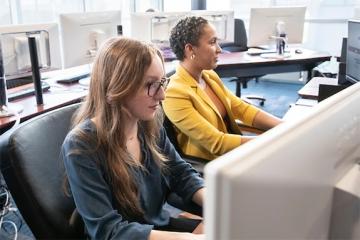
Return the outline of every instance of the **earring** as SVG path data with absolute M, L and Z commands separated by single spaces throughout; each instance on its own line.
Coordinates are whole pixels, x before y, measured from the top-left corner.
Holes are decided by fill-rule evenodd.
M 190 57 L 191 61 L 192 60 L 195 58 L 195 54 L 192 54 Z

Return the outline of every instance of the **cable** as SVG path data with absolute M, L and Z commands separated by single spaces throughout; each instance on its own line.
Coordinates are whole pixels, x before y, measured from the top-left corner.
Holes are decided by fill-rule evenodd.
M 13 221 L 5 220 L 4 219 L 5 215 L 6 215 L 10 212 L 16 212 L 17 210 L 17 208 L 11 207 L 10 196 L 9 192 L 6 186 L 2 185 L 0 185 L 0 207 L 1 211 L 0 218 L 0 231 L 3 227 L 4 223 L 7 223 L 11 225 L 14 229 L 14 240 L 17 240 L 18 233 L 18 229 L 16 225 Z M 5 228 L 4 229 L 6 232 Z
M 6 220 L 2 222 L 4 223 L 8 223 L 12 225 L 14 229 L 14 240 L 17 240 L 18 232 L 18 230 L 16 224 L 12 221 L 11 221 Z M 0 228 L 1 230 L 1 225 Z

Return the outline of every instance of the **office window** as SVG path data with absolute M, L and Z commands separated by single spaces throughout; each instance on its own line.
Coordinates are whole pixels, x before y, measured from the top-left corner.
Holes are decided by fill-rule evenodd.
M 13 20 L 12 23 L 31 23 L 52 22 L 57 21 L 57 15 L 62 12 L 72 12 L 83 11 L 83 0 L 19 0 L 15 2 L 17 2 L 17 6 L 13 6 L 16 16 L 12 16 Z
M 121 0 L 86 0 L 85 3 L 85 10 L 88 11 L 101 11 L 118 10 L 122 9 L 123 3 L 123 1 Z
M 11 24 L 11 12 L 10 5 L 8 1 L 2 0 L 1 4 L 0 13 L 0 25 L 6 25 Z
M 190 11 L 191 9 L 191 0 L 183 0 L 179 1 L 169 0 L 163 0 L 164 7 L 164 11 L 169 12 L 173 11 L 171 12 L 177 11 L 175 12 L 182 11 Z
M 321 5 L 328 6 L 338 6 L 355 5 L 359 5 L 360 3 L 360 1 L 358 0 L 320 0 L 321 4 Z
M 58 13 L 78 12 L 91 11 L 95 11 L 118 10 L 122 8 L 123 2 L 129 2 L 131 1 L 119 0 L 47 0 L 1 0 L 2 4 L 0 10 L 0 24 L 14 24 L 31 23 L 54 22 L 58 20 Z
M 236 0 L 231 0 L 230 3 L 231 9 L 234 9 L 234 15 L 235 17 L 245 19 L 243 20 L 249 19 L 250 15 L 250 9 L 254 7 L 270 7 L 272 2 L 271 0 L 254 0 L 250 1 Z
M 231 5 L 231 0 L 220 0 L 222 1 L 216 0 L 207 0 L 206 5 L 207 9 L 210 10 L 214 11 L 223 10 L 233 10 L 233 7 Z M 191 4 L 190 5 L 191 7 Z
M 273 5 L 276 6 L 289 6 L 300 5 L 304 6 L 309 5 L 309 4 L 311 0 L 273 0 Z
M 135 0 L 131 1 L 127 0 L 130 2 L 133 2 L 133 11 L 138 12 L 144 12 L 148 10 L 148 9 L 152 9 L 156 11 L 163 11 L 163 1 L 161 0 Z

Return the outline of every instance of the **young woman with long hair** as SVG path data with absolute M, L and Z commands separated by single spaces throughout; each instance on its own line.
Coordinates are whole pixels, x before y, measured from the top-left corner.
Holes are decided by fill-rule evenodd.
M 194 202 L 201 206 L 204 194 L 203 181 L 195 170 L 178 155 L 168 139 L 162 126 L 162 112 L 160 104 L 163 99 L 168 80 L 165 76 L 163 59 L 158 49 L 148 44 L 128 38 L 112 38 L 104 43 L 95 59 L 91 75 L 89 94 L 74 118 L 74 126 L 63 143 L 62 154 L 65 164 L 68 183 L 78 211 L 84 221 L 87 235 L 92 239 L 204 239 L 204 235 L 191 233 L 199 224 L 199 220 L 194 220 L 187 232 L 178 232 L 177 223 L 163 207 L 170 192 L 175 192 L 186 202 Z

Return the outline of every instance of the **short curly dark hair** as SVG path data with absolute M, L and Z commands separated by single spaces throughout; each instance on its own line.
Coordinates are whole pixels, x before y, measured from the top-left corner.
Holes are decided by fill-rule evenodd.
M 202 34 L 202 29 L 203 31 L 204 26 L 208 24 L 208 22 L 205 18 L 196 16 L 190 16 L 179 20 L 176 25 L 172 28 L 169 39 L 170 45 L 178 60 L 182 61 L 185 57 L 184 55 L 185 45 L 189 43 L 195 46 L 197 46 L 199 39 Z

